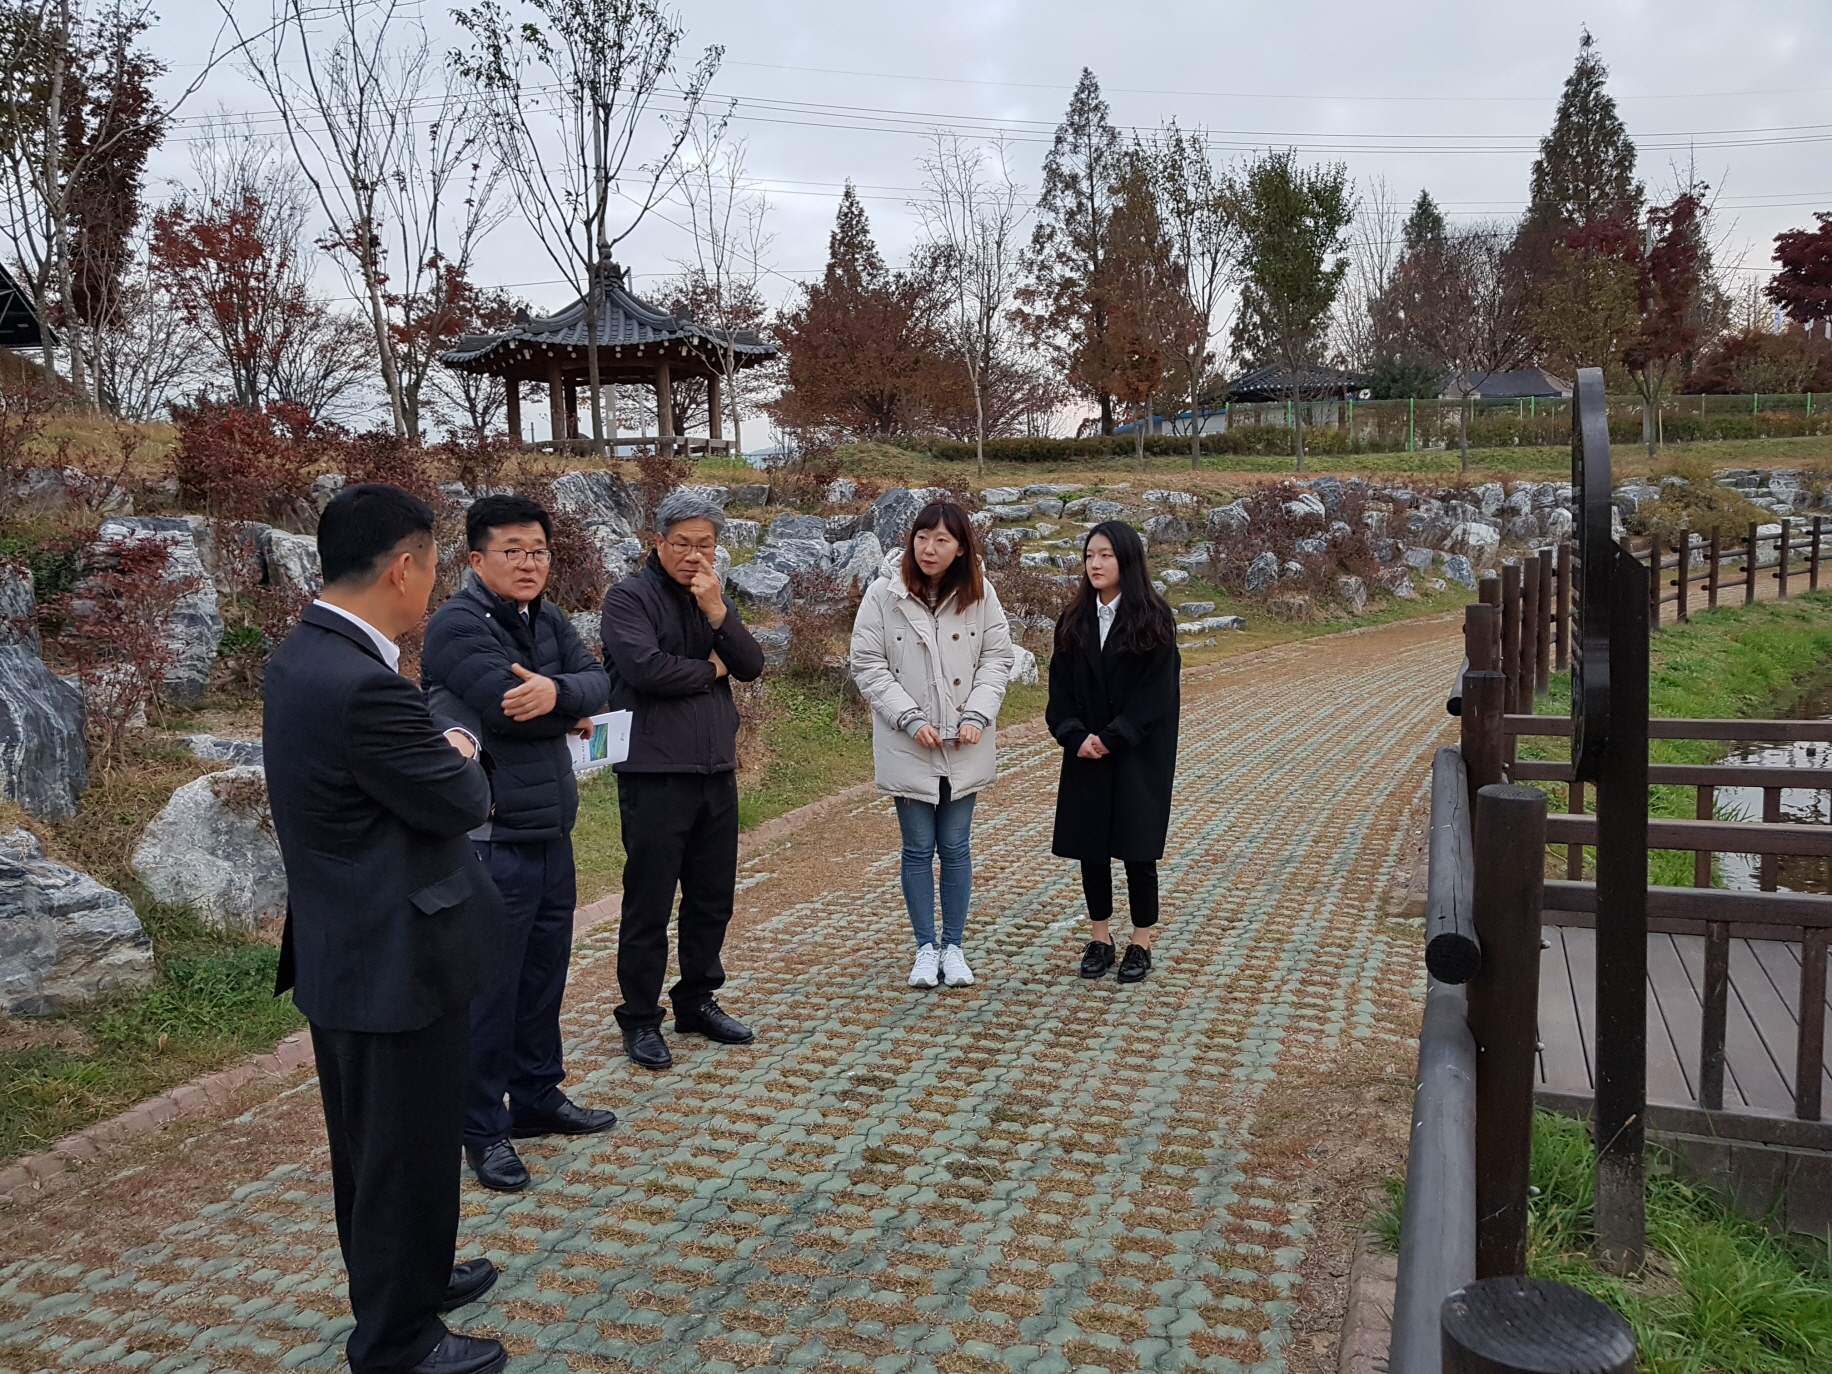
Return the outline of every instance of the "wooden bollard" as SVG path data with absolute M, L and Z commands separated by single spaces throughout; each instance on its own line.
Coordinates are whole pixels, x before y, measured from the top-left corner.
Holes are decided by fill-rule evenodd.
M 1748 527 L 1748 535 L 1745 553 L 1745 604 L 1751 604 L 1756 600 L 1757 578 L 1757 566 L 1759 559 L 1758 525 L 1752 522 Z
M 1573 547 L 1570 541 L 1560 542 L 1557 557 L 1557 591 L 1555 632 L 1556 654 L 1556 671 L 1565 672 L 1569 665 L 1573 563 Z
M 1501 670 L 1507 681 L 1504 699 L 1504 710 L 1512 714 L 1530 709 L 1519 704 L 1517 690 L 1520 674 L 1520 637 L 1521 567 L 1517 561 L 1510 559 L 1503 562 L 1501 569 Z
M 1482 1278 L 1448 1295 L 1441 1308 L 1442 1374 L 1634 1374 L 1636 1342 L 1628 1322 L 1603 1302 L 1571 1286 L 1548 1280 L 1519 1277 Z
M 1550 688 L 1553 590 L 1555 571 L 1552 547 L 1546 546 L 1537 551 L 1540 572 L 1535 615 L 1535 630 L 1536 638 L 1534 695 L 1545 696 Z
M 1473 816 L 1475 844 L 1474 925 L 1481 952 L 1480 972 L 1469 984 L 1469 1024 L 1478 1048 L 1476 1164 L 1478 1278 L 1517 1274 L 1526 1268 L 1529 1174 L 1536 1053 L 1547 800 L 1544 793 L 1533 787 L 1501 784 L 1481 787 Z
M 1522 561 L 1521 582 L 1518 674 L 1514 689 L 1515 709 L 1523 713 L 1532 713 L 1537 676 L 1536 657 L 1538 645 L 1537 625 L 1540 588 L 1541 563 L 1537 556 L 1529 552 Z

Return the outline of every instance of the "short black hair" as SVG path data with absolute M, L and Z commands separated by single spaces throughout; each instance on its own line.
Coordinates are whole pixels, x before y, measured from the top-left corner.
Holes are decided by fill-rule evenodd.
M 466 534 L 468 547 L 475 552 L 486 548 L 492 529 L 512 525 L 539 524 L 550 543 L 553 537 L 551 514 L 536 501 L 518 494 L 501 494 L 482 497 L 471 504 L 466 515 Z
M 325 585 L 341 584 L 366 588 L 379 574 L 382 565 L 404 541 L 420 537 L 431 540 L 436 520 L 431 506 L 398 486 L 381 483 L 367 483 L 343 487 L 332 499 L 321 516 L 317 539 Z

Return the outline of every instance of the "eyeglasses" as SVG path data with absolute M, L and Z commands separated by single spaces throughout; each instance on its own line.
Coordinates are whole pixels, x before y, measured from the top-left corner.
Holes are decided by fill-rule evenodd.
M 682 556 L 695 552 L 705 555 L 711 555 L 715 553 L 717 548 L 716 540 L 693 542 L 670 538 L 665 541 L 670 549 Z
M 500 554 L 506 563 L 513 567 L 518 567 L 530 562 L 537 566 L 545 566 L 552 562 L 552 551 L 546 548 L 532 549 L 509 548 L 490 551 Z

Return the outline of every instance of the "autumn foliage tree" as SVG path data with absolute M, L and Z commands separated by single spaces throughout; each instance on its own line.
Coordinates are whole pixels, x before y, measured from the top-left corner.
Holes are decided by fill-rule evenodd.
M 1017 293 L 1023 322 L 1074 388 L 1097 406 L 1101 434 L 1113 433 L 1115 376 L 1108 366 L 1119 353 L 1108 342 L 1110 296 L 1103 286 L 1112 249 L 1112 224 L 1128 159 L 1093 72 L 1084 68 L 1064 119 L 1045 159 L 1035 227 L 1024 260 L 1028 280 Z
M 961 385 L 960 371 L 943 356 L 941 330 L 944 307 L 933 276 L 920 261 L 907 272 L 890 272 L 874 242 L 865 212 L 850 184 L 844 192 L 829 243 L 828 261 L 821 281 L 804 285 L 800 302 L 779 316 L 775 331 L 786 362 L 786 389 L 768 407 L 778 423 L 816 443 L 919 430 L 948 391 Z
M 1832 213 L 1816 213 L 1817 229 L 1800 229 L 1787 231 L 1777 236 L 1775 257 L 1781 267 L 1764 289 L 1764 295 L 1810 333 L 1816 323 L 1826 320 L 1827 337 L 1832 337 Z

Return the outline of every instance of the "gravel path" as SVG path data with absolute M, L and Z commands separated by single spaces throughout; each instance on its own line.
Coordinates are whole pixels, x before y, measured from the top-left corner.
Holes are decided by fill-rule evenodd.
M 1455 625 L 1441 618 L 1281 647 L 1186 675 L 1182 751 L 1153 975 L 1133 988 L 1075 978 L 1084 925 L 1075 866 L 1048 856 L 1056 748 L 1035 732 L 1015 731 L 975 829 L 976 901 L 966 948 L 980 981 L 972 989 L 917 992 L 903 986 L 909 955 L 888 804 L 863 800 L 781 837 L 745 862 L 724 1004 L 760 1029 L 757 1046 L 730 1050 L 678 1039 L 673 1074 L 643 1075 L 618 1054 L 613 929 L 591 931 L 578 946 L 566 1018 L 575 1097 L 616 1107 L 623 1124 L 606 1136 L 528 1143 L 536 1186 L 508 1198 L 467 1186 L 461 1253 L 489 1253 L 507 1272 L 487 1301 L 456 1316 L 507 1341 L 513 1372 L 800 1368 L 993 1374 L 1009 1370 L 1283 1370 L 1311 1231 L 1306 1190 L 1261 1168 L 1248 1133 L 1267 1085 L 1299 1083 L 1359 1039 L 1402 1036 L 1420 986 L 1415 943 L 1383 915 L 1433 748 L 1448 733 L 1441 700 L 1460 651 Z M 128 1170 L 64 1192 L 0 1232 L 0 1369 L 270 1370 L 340 1368 L 347 1325 L 314 1083 L 309 1077 Z

